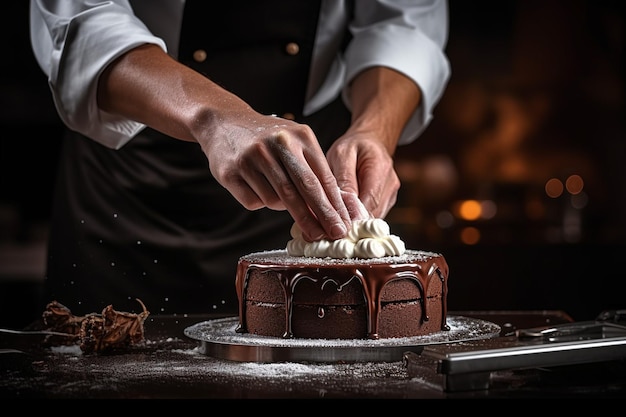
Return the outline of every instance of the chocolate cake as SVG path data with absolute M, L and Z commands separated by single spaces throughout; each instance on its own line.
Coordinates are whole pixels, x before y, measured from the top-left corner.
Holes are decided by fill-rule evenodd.
M 348 339 L 371 339 L 420 336 L 448 329 L 446 321 L 447 309 L 446 305 L 448 266 L 442 254 L 404 249 L 400 255 L 371 258 L 340 258 L 291 255 L 287 250 L 275 250 L 249 254 L 241 257 L 237 265 L 236 288 L 239 301 L 239 322 L 237 332 L 285 338 Z

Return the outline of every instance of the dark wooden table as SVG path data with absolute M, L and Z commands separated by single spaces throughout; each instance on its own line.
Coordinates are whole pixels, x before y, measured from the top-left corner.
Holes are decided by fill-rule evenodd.
M 13 400 L 44 399 L 134 399 L 335 398 L 421 399 L 474 398 L 626 398 L 626 367 L 622 360 L 546 368 L 512 369 L 491 372 L 489 388 L 449 392 L 444 389 L 436 361 L 425 361 L 417 374 L 401 357 L 397 362 L 367 363 L 265 363 L 230 361 L 208 356 L 198 349 L 201 343 L 184 335 L 184 329 L 194 324 L 215 318 L 211 316 L 179 316 L 151 315 L 145 323 L 146 343 L 117 354 L 84 355 L 78 347 L 42 347 L 41 336 L 23 336 L 0 334 L 0 398 Z M 501 326 L 501 341 L 513 337 L 516 329 L 569 322 L 571 318 L 562 311 L 466 311 L 451 313 L 493 322 Z

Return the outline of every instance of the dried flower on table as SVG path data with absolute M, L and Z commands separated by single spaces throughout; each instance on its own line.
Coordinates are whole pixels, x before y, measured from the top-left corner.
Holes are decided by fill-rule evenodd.
M 144 322 L 150 314 L 141 300 L 137 299 L 144 310 L 138 314 L 115 311 L 111 305 L 104 308 L 101 314 L 92 313 L 85 316 L 74 316 L 68 308 L 56 301 L 49 303 L 42 317 L 46 330 L 57 333 L 64 333 L 72 337 L 50 339 L 46 342 L 53 344 L 79 344 L 81 349 L 85 353 L 96 353 L 128 348 L 144 341 Z

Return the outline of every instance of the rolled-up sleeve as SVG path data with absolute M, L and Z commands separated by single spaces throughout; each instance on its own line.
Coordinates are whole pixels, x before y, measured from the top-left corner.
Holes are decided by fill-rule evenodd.
M 153 35 L 135 15 L 127 0 L 102 1 L 30 0 L 30 31 L 32 48 L 37 62 L 47 77 L 57 111 L 63 122 L 71 129 L 81 133 L 110 148 L 119 148 L 146 126 L 140 123 L 102 111 L 97 104 L 97 86 L 99 77 L 108 64 L 130 49 L 146 43 L 159 45 L 163 50 L 167 49 L 163 40 Z
M 401 136 L 399 144 L 406 144 L 414 141 L 431 121 L 433 109 L 443 94 L 446 85 L 450 77 L 450 64 L 444 52 L 448 34 L 448 12 L 446 0 L 402 1 L 385 0 L 375 1 L 355 1 L 355 15 L 350 27 L 352 39 L 345 53 L 346 83 L 342 92 L 344 100 L 349 105 L 349 82 L 360 72 L 369 67 L 376 66 L 383 66 L 391 68 L 411 78 L 420 88 L 422 95 L 422 102 L 410 119 Z

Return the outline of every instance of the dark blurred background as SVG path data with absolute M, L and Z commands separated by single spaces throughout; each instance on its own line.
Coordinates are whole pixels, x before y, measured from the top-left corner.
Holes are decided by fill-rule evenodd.
M 593 319 L 601 310 L 626 308 L 623 261 L 626 247 L 626 168 L 625 57 L 626 23 L 620 2 L 603 0 L 544 0 L 478 1 L 450 0 L 450 34 L 447 50 L 452 66 L 452 77 L 429 128 L 414 144 L 398 149 L 397 168 L 403 182 L 398 203 L 387 218 L 393 233 L 402 236 L 409 248 L 442 252 L 450 264 L 449 310 L 563 310 L 576 320 Z M 31 53 L 28 30 L 28 1 L 6 4 L 2 36 L 6 41 L 0 73 L 0 326 L 24 327 L 40 316 L 35 303 L 44 279 L 46 237 L 61 128 L 46 82 Z

